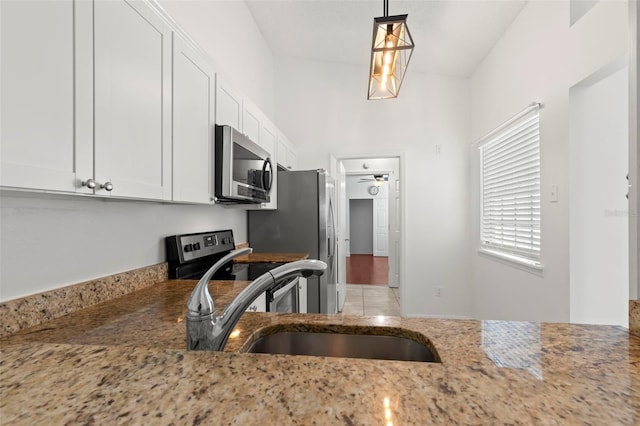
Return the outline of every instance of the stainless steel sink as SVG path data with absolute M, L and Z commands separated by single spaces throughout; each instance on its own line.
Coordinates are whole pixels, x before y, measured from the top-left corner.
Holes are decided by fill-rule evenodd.
M 302 355 L 390 360 L 428 362 L 441 362 L 436 352 L 424 344 L 408 338 L 390 335 L 358 334 L 346 334 L 330 332 L 314 332 L 295 331 L 291 332 L 278 332 L 258 338 L 249 348 L 247 352 L 254 353 Z

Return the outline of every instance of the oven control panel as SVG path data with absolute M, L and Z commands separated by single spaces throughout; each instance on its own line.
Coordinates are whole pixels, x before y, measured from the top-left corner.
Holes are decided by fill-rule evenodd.
M 226 253 L 235 249 L 235 244 L 232 230 L 225 230 L 200 233 L 171 236 L 166 238 L 167 261 L 180 264 L 193 261 L 201 258 L 222 253 Z

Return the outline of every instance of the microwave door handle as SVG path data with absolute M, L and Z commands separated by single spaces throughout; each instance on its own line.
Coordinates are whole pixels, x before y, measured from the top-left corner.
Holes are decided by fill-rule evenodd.
M 268 156 L 264 162 L 262 169 L 262 179 L 263 189 L 264 189 L 268 192 L 270 191 L 272 184 L 273 181 L 272 164 L 269 157 L 268 159 Z M 267 183 L 265 178 L 267 169 L 268 167 L 269 175 L 269 182 Z

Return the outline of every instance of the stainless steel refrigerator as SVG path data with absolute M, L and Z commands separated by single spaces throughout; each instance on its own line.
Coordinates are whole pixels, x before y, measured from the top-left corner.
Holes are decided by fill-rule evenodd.
M 337 303 L 337 277 L 335 263 L 335 247 L 334 183 L 323 170 L 310 170 L 308 171 L 278 171 L 277 184 L 277 210 L 267 211 L 250 211 L 248 217 L 248 238 L 250 245 L 257 252 L 275 252 L 308 253 L 310 259 L 322 260 L 328 264 L 327 271 L 320 277 L 308 277 L 307 282 L 307 313 L 336 313 Z

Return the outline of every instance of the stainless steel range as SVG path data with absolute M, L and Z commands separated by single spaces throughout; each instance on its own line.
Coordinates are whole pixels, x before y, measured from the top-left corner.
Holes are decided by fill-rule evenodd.
M 176 279 L 189 279 L 198 280 L 216 262 L 235 248 L 235 243 L 232 230 L 223 230 L 198 233 L 176 235 L 165 238 L 169 278 Z M 300 312 L 299 293 L 299 277 L 283 282 L 277 287 L 265 292 L 265 312 Z M 282 265 L 283 263 L 260 262 L 252 263 L 235 263 L 231 261 L 218 271 L 211 279 L 218 280 L 233 280 L 252 281 L 270 270 Z

